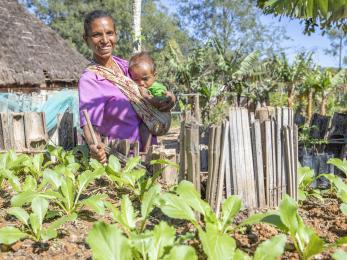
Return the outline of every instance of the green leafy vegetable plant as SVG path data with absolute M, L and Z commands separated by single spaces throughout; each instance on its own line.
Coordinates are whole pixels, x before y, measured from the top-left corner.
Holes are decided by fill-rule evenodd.
M 312 184 L 315 180 L 314 175 L 314 171 L 308 167 L 299 167 L 298 170 L 298 186 L 299 184 L 298 191 L 298 199 L 302 201 L 306 200 L 308 198 L 307 197 L 311 196 L 315 197 L 319 199 L 322 199 L 322 197 L 319 190 L 317 189 L 312 188 Z
M 315 255 L 321 252 L 325 249 L 325 244 L 323 240 L 314 232 L 314 230 L 308 227 L 304 224 L 303 219 L 299 216 L 298 211 L 298 205 L 296 201 L 287 195 L 285 195 L 279 206 L 279 211 L 282 224 L 277 226 L 280 229 L 284 232 L 288 234 L 291 238 L 297 251 L 302 259 L 309 259 Z
M 104 214 L 104 201 L 108 196 L 101 194 L 93 195 L 83 200 L 79 200 L 81 195 L 92 181 L 104 174 L 103 168 L 99 168 L 93 171 L 88 170 L 83 172 L 76 177 L 74 173 L 70 172 L 64 165 L 63 169 L 64 173 L 52 170 L 45 170 L 43 177 L 43 182 L 45 185 L 49 184 L 50 188 L 42 192 L 25 192 L 18 194 L 11 199 L 11 204 L 14 206 L 20 206 L 31 201 L 35 197 L 45 197 L 50 199 L 59 206 L 65 213 L 69 215 L 79 210 L 82 206 L 86 206 L 90 207 L 100 214 Z
M 13 207 L 8 210 L 8 214 L 13 215 L 24 225 L 22 229 L 11 227 L 5 227 L 0 230 L 0 243 L 7 244 L 11 244 L 23 238 L 29 238 L 38 241 L 44 241 L 57 237 L 57 228 L 63 224 L 68 221 L 72 221 L 76 219 L 76 214 L 72 214 L 69 216 L 65 216 L 57 220 L 52 223 L 46 228 L 42 225 L 47 212 L 49 203 L 45 198 L 37 197 L 32 200 L 31 207 L 33 212 L 30 214 L 22 208 L 18 207 Z
M 175 229 L 162 221 L 151 231 L 147 230 L 143 233 L 139 234 L 132 234 L 128 237 L 123 234 L 121 230 L 114 225 L 107 224 L 103 222 L 98 222 L 94 224 L 92 230 L 88 233 L 87 242 L 92 250 L 94 259 L 104 260 L 113 259 L 148 259 L 152 260 L 161 259 L 169 260 L 172 259 L 193 260 L 197 259 L 195 251 L 192 247 L 184 245 L 175 245 Z
M 199 237 L 203 247 L 203 249 L 209 259 L 232 259 L 234 255 L 236 256 L 243 255 L 243 253 L 236 250 L 235 240 L 228 235 L 241 227 L 248 225 L 252 225 L 261 221 L 266 221 L 272 216 L 277 217 L 274 213 L 255 214 L 243 221 L 238 225 L 234 227 L 232 225 L 235 215 L 240 211 L 242 206 L 241 199 L 236 196 L 231 196 L 224 201 L 222 205 L 222 213 L 220 218 L 217 217 L 211 208 L 209 204 L 201 199 L 193 184 L 187 181 L 182 181 L 177 187 L 174 193 L 165 193 L 161 195 L 158 205 L 162 212 L 171 218 L 184 219 L 189 221 L 195 226 L 198 231 Z M 201 225 L 197 217 L 197 213 L 201 214 L 205 224 Z

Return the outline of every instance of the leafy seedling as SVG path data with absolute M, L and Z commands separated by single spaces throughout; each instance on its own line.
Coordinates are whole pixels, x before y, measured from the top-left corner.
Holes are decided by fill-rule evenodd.
M 8 214 L 15 216 L 23 225 L 22 229 L 11 227 L 7 227 L 0 229 L 0 243 L 7 244 L 11 244 L 19 240 L 24 238 L 28 238 L 32 239 L 36 241 L 46 241 L 53 238 L 57 237 L 57 229 L 63 224 L 68 221 L 72 221 L 76 219 L 77 215 L 72 213 L 70 216 L 65 216 L 57 220 L 50 224 L 47 228 L 43 227 L 43 222 L 47 213 L 49 203 L 45 198 L 37 197 L 32 200 L 31 207 L 33 212 L 30 214 L 22 208 L 18 207 L 13 207 L 8 210 Z

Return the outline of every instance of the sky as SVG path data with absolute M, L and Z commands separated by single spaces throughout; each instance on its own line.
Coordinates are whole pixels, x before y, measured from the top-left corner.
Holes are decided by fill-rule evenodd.
M 333 57 L 324 53 L 324 49 L 330 48 L 330 42 L 327 36 L 322 36 L 320 30 L 316 28 L 316 32 L 311 34 L 310 36 L 303 34 L 304 24 L 300 24 L 300 21 L 296 19 L 290 19 L 286 17 L 282 17 L 281 20 L 279 18 L 272 15 L 265 15 L 261 14 L 260 20 L 265 24 L 270 24 L 274 26 L 281 26 L 286 29 L 287 35 L 290 39 L 288 40 L 283 40 L 280 45 L 284 48 L 289 61 L 292 61 L 297 53 L 301 51 L 312 51 L 314 54 L 313 58 L 316 63 L 324 67 L 338 67 L 338 57 Z M 170 9 L 174 11 L 176 9 L 175 0 L 161 0 L 160 2 L 164 5 Z

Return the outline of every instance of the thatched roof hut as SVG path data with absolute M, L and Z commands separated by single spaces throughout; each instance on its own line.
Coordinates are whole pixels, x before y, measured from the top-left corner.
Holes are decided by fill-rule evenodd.
M 32 15 L 22 6 L 15 0 L 0 0 L 0 7 L 0 89 L 24 88 L 29 87 L 39 87 L 43 88 L 47 87 L 70 86 L 75 86 L 84 67 L 88 62 L 84 57 L 71 47 L 55 32 L 38 19 Z

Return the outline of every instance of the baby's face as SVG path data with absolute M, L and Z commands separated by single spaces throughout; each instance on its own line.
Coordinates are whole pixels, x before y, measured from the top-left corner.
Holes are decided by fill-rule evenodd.
M 153 73 L 151 66 L 146 64 L 141 64 L 131 68 L 129 71 L 132 79 L 139 87 L 149 88 L 155 81 L 155 73 Z

